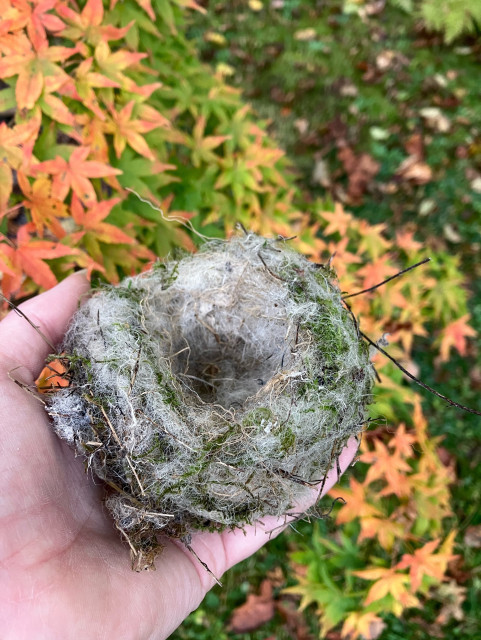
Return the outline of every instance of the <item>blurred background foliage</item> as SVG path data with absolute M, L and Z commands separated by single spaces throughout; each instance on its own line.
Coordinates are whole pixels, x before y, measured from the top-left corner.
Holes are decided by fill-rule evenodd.
M 93 280 L 118 281 L 178 247 L 194 249 L 202 235 L 220 237 L 233 233 L 237 222 L 258 233 L 297 236 L 291 243 L 316 261 L 331 260 L 345 292 L 367 289 L 428 256 L 432 261 L 378 290 L 350 299 L 364 331 L 375 341 L 388 332 L 391 354 L 426 383 L 460 403 L 479 409 L 481 301 L 481 142 L 478 70 L 481 56 L 479 6 L 466 0 L 336 0 L 312 2 L 297 0 L 210 0 L 198 6 L 193 0 L 57 1 L 10 1 L 2 8 L 0 26 L 0 265 L 3 296 L 15 301 L 50 287 L 76 268 L 87 267 Z M 327 517 L 314 524 L 302 522 L 230 572 L 172 637 L 178 638 L 377 638 L 481 637 L 477 611 L 481 587 L 481 432 L 479 418 L 450 408 L 440 398 L 414 392 L 393 364 L 379 355 L 374 357 L 381 378 L 357 465 L 321 505 Z

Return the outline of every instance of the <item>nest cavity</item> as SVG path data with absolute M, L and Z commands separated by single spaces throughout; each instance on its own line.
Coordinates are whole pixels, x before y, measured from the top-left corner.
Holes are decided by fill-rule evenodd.
M 344 306 L 331 269 L 312 263 L 287 247 L 285 242 L 249 235 L 229 241 L 210 241 L 196 254 L 158 264 L 148 272 L 96 291 L 75 315 L 62 346 L 71 386 L 53 393 L 48 406 L 57 433 L 87 459 L 88 468 L 108 485 L 107 505 L 118 527 L 130 538 L 144 541 L 158 533 L 181 538 L 196 530 L 243 526 L 267 514 L 282 515 L 302 499 L 310 483 L 321 481 L 349 438 L 361 431 L 373 383 L 373 372 L 366 345 L 359 337 L 355 320 Z

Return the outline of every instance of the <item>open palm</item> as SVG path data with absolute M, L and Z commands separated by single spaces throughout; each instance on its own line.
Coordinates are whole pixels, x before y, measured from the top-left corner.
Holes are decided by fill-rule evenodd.
M 38 400 L 12 381 L 9 374 L 31 385 L 41 369 L 49 348 L 38 333 L 19 315 L 12 311 L 0 325 L 0 636 L 4 640 L 66 640 L 73 639 L 160 640 L 167 637 L 200 602 L 213 583 L 213 578 L 181 544 L 167 541 L 163 552 L 156 562 L 157 570 L 139 574 L 131 570 L 128 547 L 121 539 L 102 503 L 103 488 L 85 473 L 83 462 L 54 434 L 43 406 Z M 217 576 L 258 549 L 289 520 L 268 517 L 256 526 L 247 527 L 245 532 L 201 533 L 193 537 L 192 548 Z M 75 274 L 53 289 L 22 305 L 22 310 L 53 344 L 60 342 L 81 295 L 88 291 L 88 283 L 82 274 Z M 340 467 L 343 472 L 354 456 L 357 447 L 353 438 L 340 457 Z M 325 493 L 337 482 L 337 473 L 332 469 L 324 486 Z M 317 499 L 317 491 L 313 490 L 312 503 Z

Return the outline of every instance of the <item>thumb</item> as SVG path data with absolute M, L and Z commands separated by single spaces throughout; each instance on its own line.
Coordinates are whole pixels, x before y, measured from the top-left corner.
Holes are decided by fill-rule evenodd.
M 0 367 L 11 369 L 18 364 L 27 369 L 33 378 L 37 376 L 41 369 L 47 355 L 52 352 L 52 345 L 57 346 L 64 335 L 71 317 L 78 307 L 81 297 L 88 292 L 89 284 L 85 272 L 81 271 L 71 275 L 52 289 L 35 297 L 20 305 L 19 309 L 26 318 L 13 309 L 0 324 Z M 40 331 L 35 331 L 34 325 Z

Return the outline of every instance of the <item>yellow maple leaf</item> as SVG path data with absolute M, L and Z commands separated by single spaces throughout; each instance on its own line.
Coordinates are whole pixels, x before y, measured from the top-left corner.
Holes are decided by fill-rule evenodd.
M 366 640 L 375 640 L 382 632 L 386 626 L 380 617 L 372 612 L 351 612 L 344 622 L 341 633 L 342 638 L 347 638 L 350 640 L 354 640 L 360 636 Z

